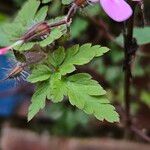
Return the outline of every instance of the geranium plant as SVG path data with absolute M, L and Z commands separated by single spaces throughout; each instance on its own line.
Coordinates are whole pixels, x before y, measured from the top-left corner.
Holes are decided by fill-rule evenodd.
M 98 45 L 94 45 L 91 43 L 66 45 L 66 43 L 69 39 L 67 35 L 69 35 L 69 29 L 75 14 L 79 8 L 85 7 L 91 3 L 94 4 L 99 1 L 103 9 L 112 19 L 119 22 L 127 20 L 132 14 L 132 10 L 129 4 L 123 0 L 76 0 L 72 1 L 64 0 L 61 3 L 68 4 L 72 3 L 67 15 L 48 20 L 46 18 L 48 10 L 48 6 L 40 5 L 51 1 L 28 0 L 19 12 L 12 23 L 8 22 L 3 24 L 0 30 L 0 45 L 6 47 L 1 49 L 0 50 L 0 55 L 4 55 L 10 50 L 14 54 L 17 64 L 9 74 L 7 79 L 15 78 L 22 75 L 22 73 L 27 67 L 31 74 L 27 77 L 27 81 L 35 85 L 36 87 L 35 92 L 32 97 L 31 103 L 29 107 L 28 116 L 28 121 L 30 121 L 39 111 L 45 107 L 46 100 L 50 100 L 55 103 L 61 102 L 65 98 L 67 97 L 70 103 L 88 114 L 92 114 L 101 121 L 106 120 L 109 122 L 119 122 L 119 116 L 115 109 L 115 107 L 111 105 L 106 95 L 106 92 L 97 81 L 93 80 L 89 74 L 85 73 L 75 73 L 76 67 L 82 65 L 89 63 L 93 58 L 102 56 L 109 51 L 109 48 Z

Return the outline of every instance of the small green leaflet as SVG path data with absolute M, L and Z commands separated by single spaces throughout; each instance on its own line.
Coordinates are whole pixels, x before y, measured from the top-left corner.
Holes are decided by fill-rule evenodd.
M 90 75 L 83 73 L 79 74 L 76 74 L 68 78 L 67 86 L 68 90 L 68 94 L 69 100 L 71 104 L 76 106 L 80 109 L 81 109 L 88 114 L 92 114 L 98 119 L 102 121 L 105 119 L 106 120 L 110 122 L 117 122 L 119 121 L 119 117 L 115 109 L 109 102 L 105 96 L 106 92 L 96 81 L 92 80 Z
M 114 107 L 109 103 L 108 99 L 104 96 L 106 93 L 106 92 L 96 81 L 92 80 L 90 75 L 89 74 L 81 73 L 80 74 L 76 74 L 65 79 L 61 80 L 53 80 L 53 84 L 51 88 L 48 92 L 50 96 L 50 97 L 47 98 L 52 99 L 53 102 L 61 102 L 64 96 L 68 96 L 71 104 L 74 105 L 88 114 L 92 114 L 98 119 L 102 121 L 105 119 L 106 120 L 110 122 L 117 122 L 119 121 L 119 117 L 117 112 L 116 112 Z M 54 96 L 51 97 L 51 94 L 52 95 Z
M 35 22 L 37 19 L 39 23 L 40 22 L 44 21 L 47 15 L 48 9 L 48 8 L 49 7 L 45 6 L 43 7 L 37 12 L 35 18 Z
M 150 94 L 147 90 L 147 93 L 146 91 L 142 91 L 141 95 L 140 98 L 141 96 L 141 101 L 145 104 L 150 108 Z
M 146 26 L 148 27 L 140 28 L 136 28 L 138 27 L 134 28 L 134 33 L 133 34 L 137 41 L 139 45 L 142 45 L 150 43 L 150 27 Z M 119 44 L 123 45 L 123 35 L 121 34 L 120 36 L 116 38 L 116 42 L 120 43 Z
M 47 3 L 51 2 L 53 0 L 42 0 L 42 3 L 46 4 Z
M 97 81 L 91 79 L 93 78 L 88 74 L 84 73 L 78 73 L 80 74 L 76 74 L 71 76 L 67 78 L 68 82 L 68 87 L 73 87 L 71 88 L 75 90 L 76 88 L 81 92 L 85 92 L 90 95 L 93 96 L 105 95 L 106 93 L 105 89 L 104 91 L 103 89 L 98 83 Z
M 47 98 L 51 100 L 55 103 L 61 102 L 63 100 L 64 96 L 67 96 L 67 92 L 66 85 L 64 79 L 61 79 L 61 75 L 58 73 L 54 73 L 51 77 L 49 83 L 50 81 L 50 85 L 49 90 L 47 94 Z
M 72 3 L 74 1 L 72 0 L 62 0 L 62 4 L 67 5 Z
M 67 75 L 65 74 L 70 73 L 74 71 L 75 69 L 75 65 L 83 65 L 89 63 L 94 57 L 98 57 L 102 55 L 108 51 L 109 51 L 109 49 L 105 47 L 100 47 L 99 45 L 91 46 L 93 45 L 88 43 L 81 46 L 81 47 L 78 45 L 76 45 L 68 49 L 67 48 L 66 55 L 65 59 L 63 63 L 59 68 L 59 70 L 62 75 Z
M 28 81 L 32 83 L 35 83 L 40 81 L 44 81 L 50 78 L 51 74 L 50 68 L 48 66 L 44 65 L 37 65 L 36 68 L 35 67 L 32 71 L 32 74 L 28 77 Z
M 34 0 L 28 0 L 24 5 L 17 15 L 14 21 L 14 23 L 20 23 L 25 26 L 29 23 L 28 22 L 34 21 L 33 20 L 38 9 L 40 5 L 40 1 Z
M 66 53 L 65 55 L 65 49 L 63 47 L 59 47 L 59 48 L 49 55 L 48 61 L 51 63 L 49 64 L 51 64 L 55 67 L 56 67 L 60 66 L 63 62 L 65 58 Z
M 72 24 L 71 27 L 71 36 L 72 38 L 76 38 L 80 36 L 81 36 L 82 32 L 85 31 L 88 25 L 88 22 L 86 20 L 82 19 L 79 17 L 78 17 L 74 19 Z
M 49 86 L 49 83 L 45 82 L 41 83 L 38 85 L 34 94 L 32 97 L 30 107 L 29 105 L 28 116 L 28 121 L 30 121 L 39 111 L 39 110 L 44 108 L 45 106 L 45 102 L 47 94 L 47 90 Z
M 73 2 L 73 0 L 61 0 L 62 2 L 62 4 L 67 5 Z M 44 4 L 55 0 L 42 0 L 42 4 L 43 2 Z

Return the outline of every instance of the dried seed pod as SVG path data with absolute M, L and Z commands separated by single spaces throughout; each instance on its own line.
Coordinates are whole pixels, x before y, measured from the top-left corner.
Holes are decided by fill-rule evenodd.
M 4 79 L 0 81 L 1 82 L 2 82 L 8 79 L 16 79 L 20 81 L 20 79 L 25 80 L 26 78 L 29 74 L 26 70 L 28 70 L 28 67 L 33 64 L 35 64 L 41 61 L 45 58 L 46 58 L 46 54 L 45 53 L 40 51 L 41 52 L 26 52 L 24 55 L 26 59 L 26 62 L 24 63 L 17 62 L 17 65 L 11 69 L 8 73 L 7 77 Z
M 45 37 L 49 35 L 51 30 L 50 27 L 47 22 L 41 22 L 31 27 L 20 39 L 24 41 L 24 42 L 37 41 L 41 40 L 43 36 L 44 37 Z
M 47 22 L 41 22 L 39 23 L 38 23 L 30 28 L 22 37 L 17 40 L 19 41 L 17 41 L 11 45 L 3 48 L 1 49 L 0 50 L 0 55 L 6 54 L 9 50 L 14 48 L 15 46 L 20 45 L 21 45 L 27 42 L 40 41 L 44 38 L 45 39 L 50 33 L 51 29 Z
M 11 69 L 6 78 L 0 81 L 1 82 L 2 82 L 9 79 L 19 79 L 17 78 L 22 76 L 23 80 L 28 73 L 25 71 L 24 70 L 24 69 L 26 65 L 25 63 L 23 64 L 16 65 L 13 69 Z

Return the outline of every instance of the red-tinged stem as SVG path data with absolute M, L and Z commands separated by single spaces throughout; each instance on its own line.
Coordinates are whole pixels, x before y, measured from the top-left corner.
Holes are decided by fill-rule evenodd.
M 78 7 L 77 5 L 73 3 L 66 16 L 67 17 L 63 19 L 58 22 L 50 24 L 49 25 L 50 28 L 52 28 L 56 27 L 70 23 L 71 20 L 74 15 L 75 14 Z
M 66 19 L 63 19 L 59 21 L 58 22 L 49 24 L 49 26 L 50 28 L 59 27 L 59 26 L 67 24 L 67 23 Z

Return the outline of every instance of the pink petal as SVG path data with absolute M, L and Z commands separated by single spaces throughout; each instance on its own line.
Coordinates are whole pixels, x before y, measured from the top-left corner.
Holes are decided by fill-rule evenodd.
M 3 48 L 0 49 L 0 55 L 4 55 L 5 54 L 11 49 L 16 46 L 20 44 L 23 44 L 24 41 L 22 40 L 20 40 L 16 42 L 10 46 Z
M 0 55 L 4 55 L 5 54 L 9 51 L 10 47 L 6 47 L 1 49 L 0 50 Z
M 102 7 L 109 17 L 110 17 L 114 20 L 118 22 L 121 22 L 127 20 L 132 14 L 132 10 L 128 3 L 124 1 L 126 0 L 99 0 Z

